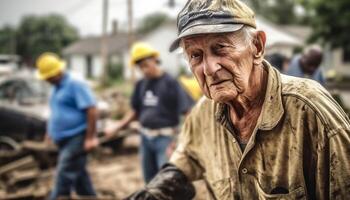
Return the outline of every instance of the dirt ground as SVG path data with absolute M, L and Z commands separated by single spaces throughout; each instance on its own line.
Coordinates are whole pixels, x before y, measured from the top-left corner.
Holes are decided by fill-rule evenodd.
M 89 164 L 89 170 L 91 174 L 93 183 L 95 187 L 99 192 L 101 194 L 112 197 L 115 199 L 121 199 L 144 186 L 141 170 L 139 157 L 138 153 L 139 137 L 138 135 L 128 136 L 124 142 L 123 147 L 120 152 L 116 155 L 110 154 L 107 152 L 101 153 L 104 155 L 92 155 Z M 196 200 L 206 199 L 206 190 L 204 184 L 201 182 L 196 182 L 195 185 L 197 192 Z

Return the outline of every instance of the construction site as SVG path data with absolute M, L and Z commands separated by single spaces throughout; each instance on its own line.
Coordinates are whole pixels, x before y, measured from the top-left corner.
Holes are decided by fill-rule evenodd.
M 57 163 L 58 150 L 54 146 L 43 143 L 43 134 L 39 131 L 44 129 L 43 125 L 45 121 L 32 112 L 31 114 L 28 109 L 11 108 L 11 106 L 2 104 L 0 107 L 1 114 L 6 114 L 5 119 L 1 118 L 0 128 L 4 134 L 4 129 L 9 134 L 13 131 L 18 133 L 14 139 L 5 134 L 0 136 L 0 199 L 16 200 L 29 199 L 37 200 L 46 199 L 53 186 L 53 181 L 55 174 L 55 167 Z M 112 138 L 107 139 L 100 135 L 100 146 L 89 154 L 89 165 L 88 169 L 91 175 L 92 181 L 96 187 L 98 198 L 93 199 L 107 199 L 116 200 L 121 199 L 144 186 L 142 178 L 140 162 L 138 151 L 140 140 L 138 133 L 138 123 L 133 123 L 131 127 Z M 115 92 L 109 96 L 109 102 L 119 102 L 118 107 L 111 110 L 116 115 L 123 115 L 128 107 L 126 98 Z M 13 117 L 17 125 L 13 126 L 10 131 L 9 126 L 11 126 L 9 119 Z M 74 196 L 60 199 L 91 199 L 82 197 Z M 205 188 L 203 184 L 197 183 L 197 187 L 205 192 Z M 26 132 L 30 132 L 34 138 L 28 140 Z M 197 199 L 205 199 L 205 193 L 200 193 L 202 198 L 198 197 Z M 26 121 L 26 124 L 17 123 L 21 121 Z M 108 123 L 102 120 L 100 124 Z M 25 107 L 31 107 L 26 104 Z M 36 112 L 36 106 L 34 106 Z
M 0 200 L 69 200 L 172 199 L 176 200 L 237 199 L 318 199 L 323 195 L 336 199 L 343 199 L 350 191 L 349 143 L 350 91 L 350 47 L 349 1 L 330 2 L 325 0 L 307 1 L 272 0 L 265 2 L 250 0 L 205 1 L 197 0 L 75 0 L 58 2 L 54 0 L 0 0 Z M 335 143 L 328 138 L 343 136 Z M 245 50 L 237 51 L 237 43 Z M 317 161 L 326 156 L 319 167 Z M 335 20 L 333 13 L 337 13 L 339 20 Z M 320 150 L 326 151 L 318 158 Z M 326 142 L 321 141 L 323 134 Z

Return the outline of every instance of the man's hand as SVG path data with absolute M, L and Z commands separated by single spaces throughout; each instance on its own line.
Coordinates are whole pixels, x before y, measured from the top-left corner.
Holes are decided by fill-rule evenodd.
M 104 134 L 108 137 L 112 137 L 115 133 L 121 130 L 122 128 L 121 124 L 118 122 L 114 122 L 113 124 L 107 125 L 107 126 L 104 130 Z
M 84 142 L 84 149 L 86 152 L 90 151 L 95 148 L 99 145 L 99 142 L 97 137 L 93 137 L 89 138 L 86 138 Z
M 132 194 L 123 200 L 191 200 L 195 195 L 195 189 L 191 182 L 189 181 L 184 173 L 174 165 L 167 163 L 163 167 L 153 179 L 147 184 L 145 188 Z
M 48 145 L 52 145 L 52 141 L 48 133 L 46 133 L 44 137 L 44 141 L 45 145 L 50 146 Z
M 175 151 L 176 147 L 176 141 L 175 140 L 171 142 L 166 149 L 166 155 L 169 159 L 174 151 Z

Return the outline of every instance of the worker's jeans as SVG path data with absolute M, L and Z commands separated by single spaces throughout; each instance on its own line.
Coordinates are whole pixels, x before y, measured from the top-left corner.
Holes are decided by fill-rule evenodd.
M 172 141 L 174 137 L 166 136 L 161 136 L 163 135 L 153 137 L 147 136 L 141 133 L 141 144 L 140 148 L 141 160 L 143 174 L 144 180 L 147 183 L 154 177 L 162 166 L 162 165 L 166 163 L 168 159 L 166 154 L 166 150 L 169 145 Z
M 72 190 L 74 189 L 77 194 L 83 196 L 97 196 L 94 190 L 86 168 L 87 159 L 87 155 L 83 152 L 84 144 L 84 135 L 83 133 L 62 140 L 62 141 L 57 142 L 59 149 L 59 154 L 55 181 L 53 190 L 50 195 L 50 200 L 54 200 L 61 196 L 69 197 Z

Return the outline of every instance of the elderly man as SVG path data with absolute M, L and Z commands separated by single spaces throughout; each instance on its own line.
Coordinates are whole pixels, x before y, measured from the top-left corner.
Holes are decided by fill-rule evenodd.
M 256 30 L 254 14 L 246 5 L 237 0 L 214 1 L 202 0 L 192 0 L 187 3 L 178 17 L 179 36 L 172 46 L 172 50 L 181 45 L 189 61 L 190 66 L 206 97 L 200 100 L 187 118 L 181 134 L 179 144 L 170 161 L 144 189 L 130 196 L 129 199 L 191 199 L 194 195 L 194 189 L 190 182 L 199 179 L 205 180 L 211 198 L 220 200 L 235 199 L 350 199 L 350 139 L 349 135 L 350 129 L 349 119 L 324 88 L 314 81 L 282 75 L 263 59 L 266 37 L 264 32 Z

